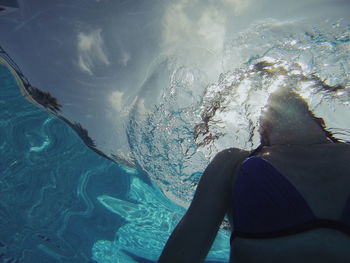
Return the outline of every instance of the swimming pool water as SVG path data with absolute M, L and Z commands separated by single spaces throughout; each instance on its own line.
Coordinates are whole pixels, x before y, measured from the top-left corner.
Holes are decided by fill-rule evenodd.
M 101 263 L 132 262 L 155 262 L 171 231 L 184 212 L 184 209 L 172 203 L 151 183 L 146 175 L 126 169 L 98 155 L 87 147 L 72 129 L 61 120 L 28 102 L 24 99 L 14 78 L 6 67 L 1 64 L 0 69 L 0 202 L 0 262 L 23 262 L 27 263 L 50 262 L 97 262 Z M 219 236 L 208 259 L 212 261 L 225 261 L 228 256 L 228 233 L 224 231 Z
M 63 0 L 51 2 L 36 0 L 21 2 L 19 11 L 0 18 L 0 55 L 17 70 L 23 70 L 31 85 L 26 90 L 36 102 L 49 111 L 36 107 L 22 97 L 20 87 L 6 67 L 0 67 L 0 262 L 155 262 L 167 238 L 188 205 L 204 168 L 217 152 L 228 147 L 252 149 L 259 145 L 258 118 L 269 94 L 277 87 L 289 87 L 302 95 L 316 116 L 324 119 L 328 129 L 342 140 L 350 141 L 350 32 L 347 1 L 315 0 L 282 1 L 278 0 L 250 1 L 233 0 L 217 1 L 107 1 Z M 229 250 L 229 232 L 221 229 L 207 261 L 227 261 Z M 12 56 L 7 56 L 2 47 Z

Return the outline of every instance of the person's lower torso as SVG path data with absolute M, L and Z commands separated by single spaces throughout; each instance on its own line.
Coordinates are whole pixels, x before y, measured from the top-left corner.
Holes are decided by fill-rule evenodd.
M 282 262 L 287 263 L 310 263 L 314 262 L 321 263 L 343 263 L 350 262 L 350 236 L 334 230 L 328 229 L 318 229 L 309 231 L 289 236 L 276 238 L 256 239 L 241 238 L 237 237 L 233 241 L 231 252 L 230 262 L 237 263 L 278 263 Z

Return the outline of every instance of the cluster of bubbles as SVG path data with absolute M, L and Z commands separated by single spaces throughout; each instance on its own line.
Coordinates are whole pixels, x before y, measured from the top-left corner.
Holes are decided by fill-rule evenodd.
M 172 70 L 170 85 L 162 88 L 160 102 L 150 111 L 143 111 L 144 106 L 141 101 L 135 105 L 131 115 L 128 129 L 129 143 L 137 164 L 150 175 L 168 197 L 179 204 L 187 206 L 191 199 L 201 174 L 208 163 L 218 152 L 226 148 L 233 147 L 249 150 L 256 148 L 260 142 L 258 130 L 260 113 L 266 104 L 270 94 L 279 87 L 288 87 L 302 96 L 316 116 L 323 118 L 329 130 L 342 140 L 349 140 L 348 128 L 350 127 L 349 117 L 350 87 L 349 71 L 350 65 L 350 34 L 349 27 L 341 24 L 341 21 L 334 23 L 326 22 L 318 28 L 308 28 L 301 22 L 277 23 L 273 21 L 266 21 L 254 25 L 226 43 L 222 60 L 223 67 L 226 71 L 220 75 L 218 81 L 212 84 L 203 83 L 202 72 L 194 68 L 179 66 Z

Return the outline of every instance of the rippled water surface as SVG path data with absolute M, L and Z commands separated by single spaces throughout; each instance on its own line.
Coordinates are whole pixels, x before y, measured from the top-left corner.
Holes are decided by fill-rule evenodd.
M 0 169 L 0 262 L 102 262 L 155 262 L 170 233 L 183 214 L 185 209 L 171 203 L 149 180 L 147 176 L 126 168 L 102 157 L 89 149 L 70 127 L 61 120 L 36 107 L 24 99 L 14 78 L 5 66 L 0 65 L 0 85 L 1 89 L 0 100 L 1 109 L 0 116 L 0 154 L 1 158 Z M 222 230 L 208 260 L 225 260 L 228 252 L 228 233 Z

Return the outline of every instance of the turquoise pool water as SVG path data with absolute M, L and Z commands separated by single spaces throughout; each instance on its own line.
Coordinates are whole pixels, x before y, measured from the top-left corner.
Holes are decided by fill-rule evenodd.
M 151 183 L 146 175 L 122 167 L 98 155 L 87 147 L 72 129 L 61 120 L 28 102 L 24 99 L 14 78 L 6 67 L 1 64 L 0 69 L 0 202 L 0 262 L 97 262 L 101 263 L 132 262 L 155 262 L 169 234 L 184 212 L 184 209 L 172 203 Z M 214 246 L 208 260 L 212 262 L 224 261 L 228 255 L 228 232 L 219 233 L 218 241 Z

